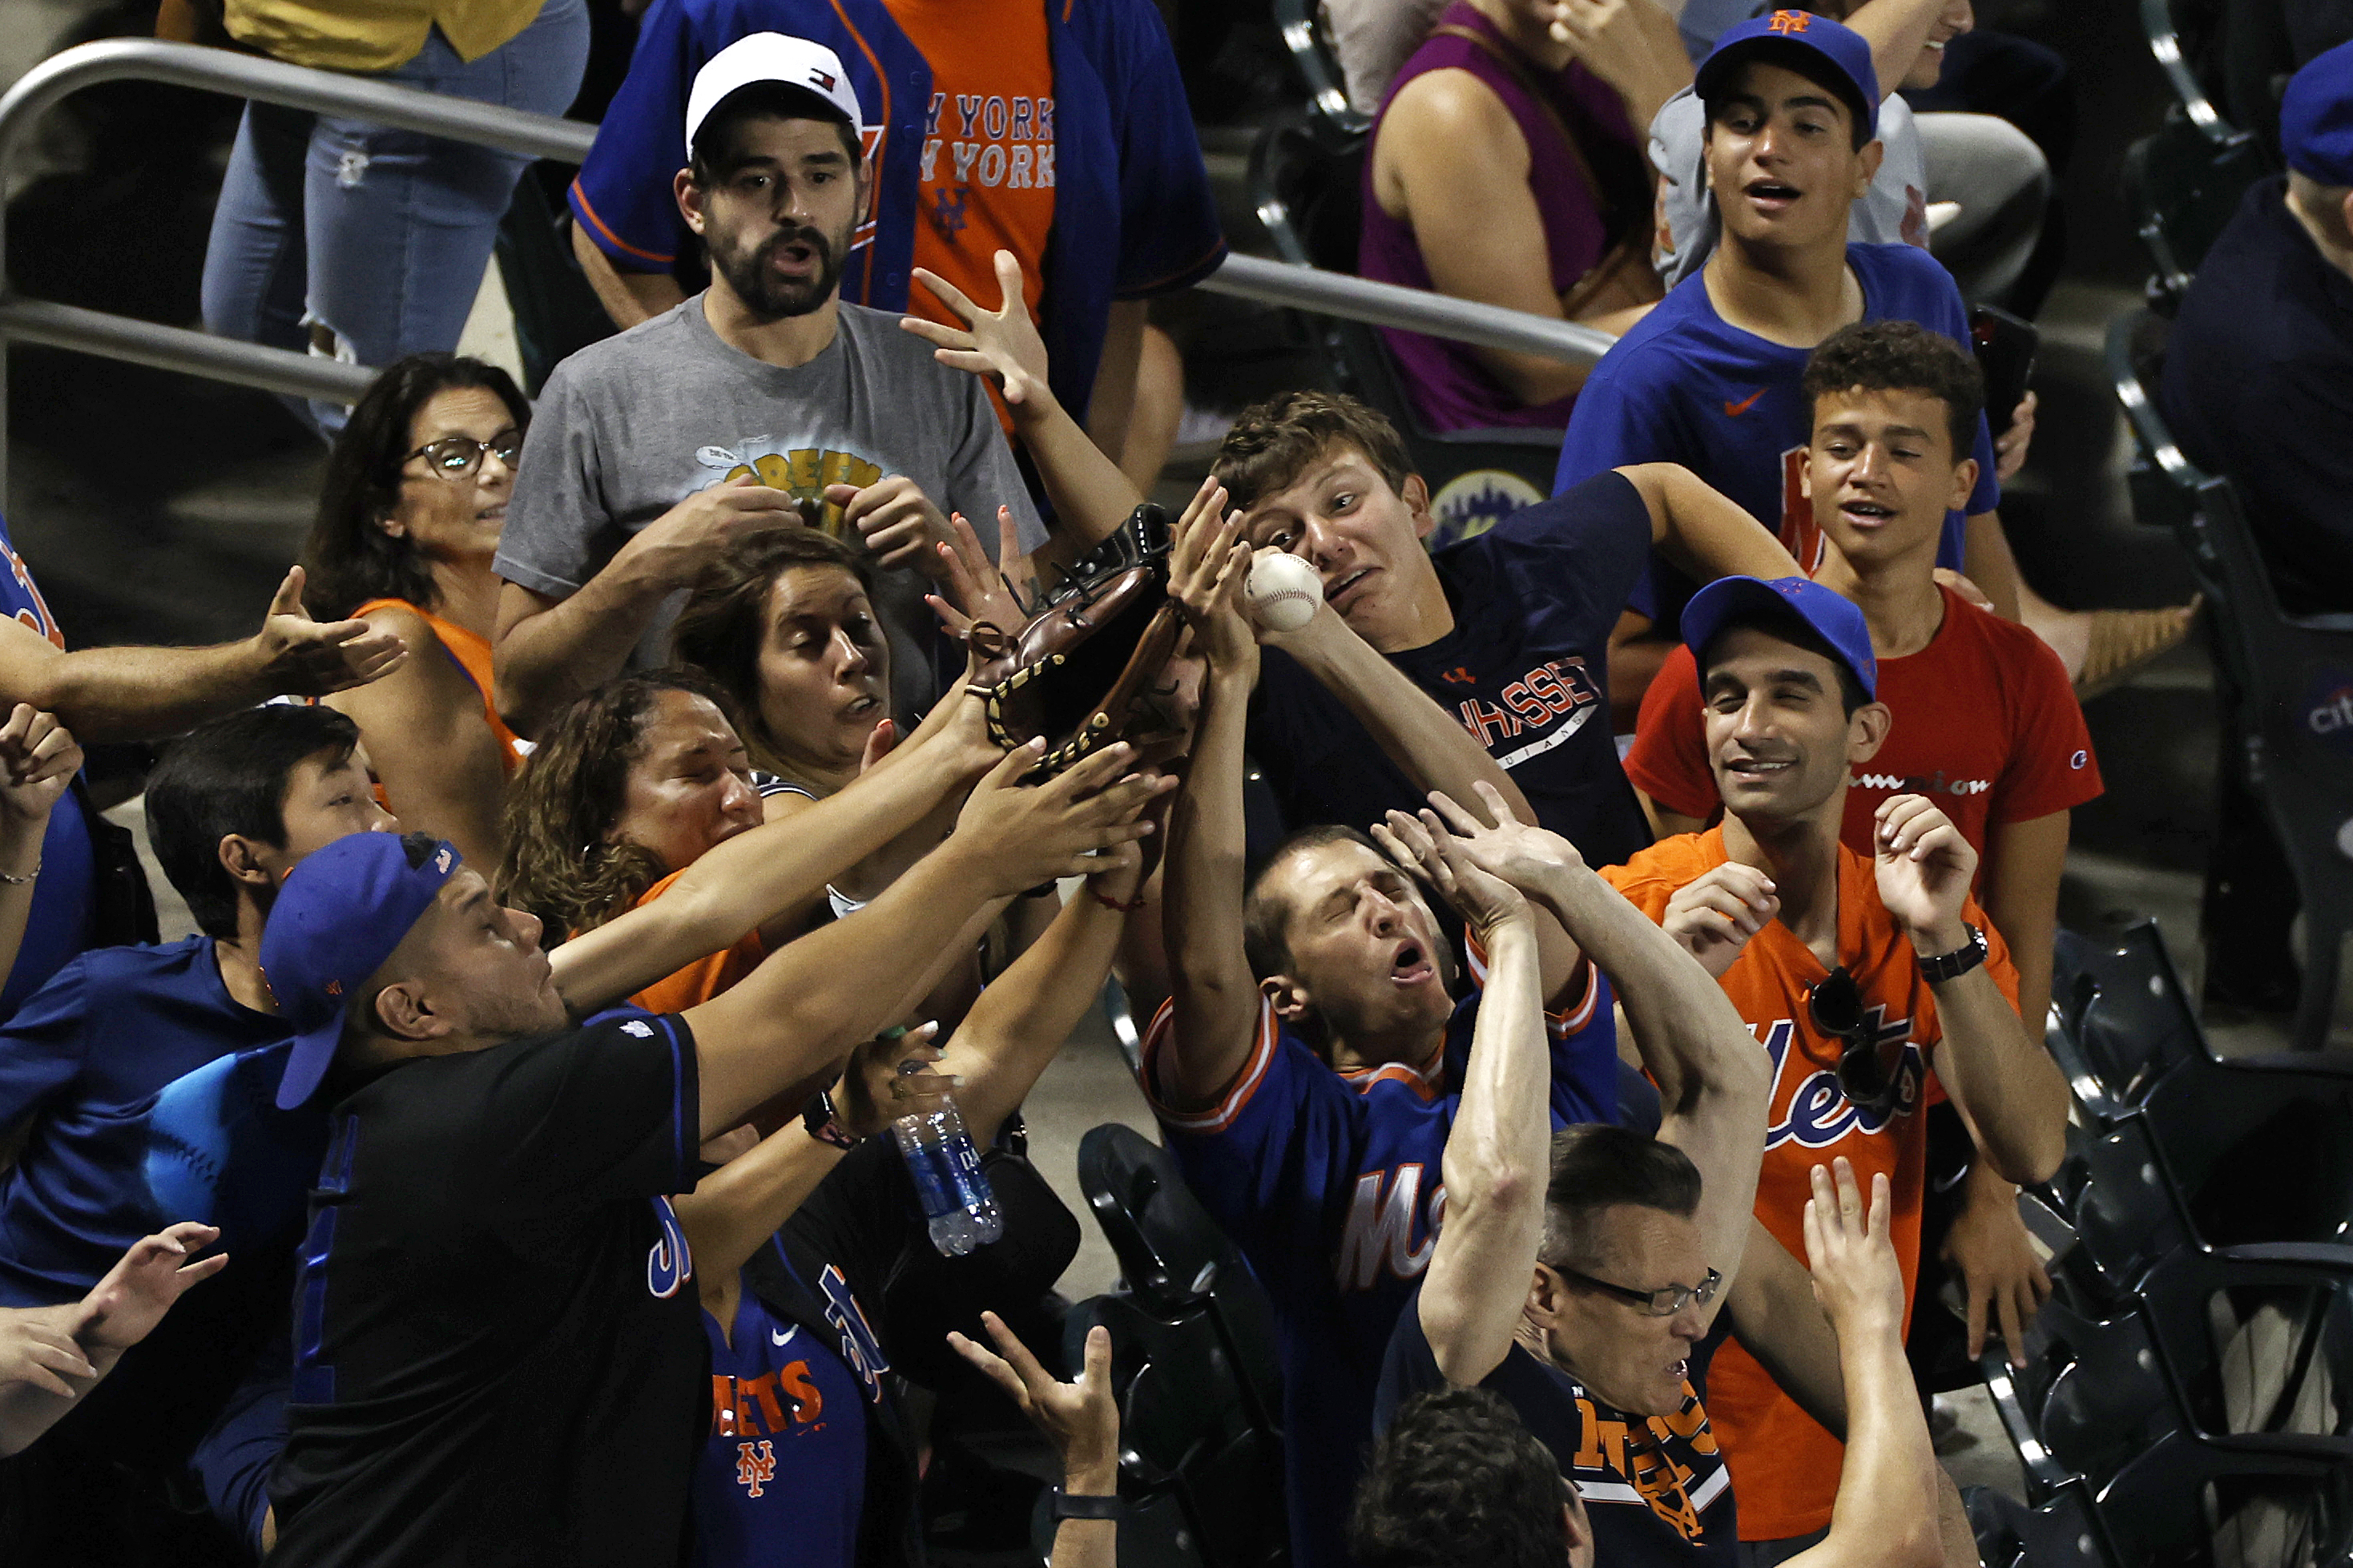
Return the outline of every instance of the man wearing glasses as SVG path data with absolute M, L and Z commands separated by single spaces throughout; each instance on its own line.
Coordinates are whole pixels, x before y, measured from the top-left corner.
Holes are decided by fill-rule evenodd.
M 1799 1249 L 1813 1165 L 1845 1155 L 1863 1182 L 1886 1173 L 1894 1201 L 1893 1229 L 1909 1303 L 1917 1270 L 1926 1140 L 1925 1106 L 1948 1097 L 1973 1129 L 1983 1157 L 2005 1179 L 2025 1184 L 2048 1178 L 2063 1156 L 2068 1097 L 2063 1076 L 2016 1012 L 2017 972 L 2000 937 L 1968 894 L 1978 856 L 1946 815 L 1919 794 L 1893 795 L 1878 807 L 1869 858 L 1839 843 L 1850 769 L 1873 758 L 1889 731 L 1888 709 L 1875 700 L 1876 668 L 1862 612 L 1826 588 L 1800 579 L 1725 578 L 1693 596 L 1681 628 L 1698 662 L 1709 763 L 1725 810 L 1717 829 L 1663 840 L 1606 875 L 1715 974 L 1763 1048 L 1773 1076 L 1754 1213 L 1784 1248 Z M 1840 1446 L 1765 1370 L 1774 1354 L 1745 1332 L 1716 1359 L 1709 1404 L 1740 1492 L 1776 1522 L 1752 1542 L 1770 1563 L 1821 1537 L 1837 1488 Z

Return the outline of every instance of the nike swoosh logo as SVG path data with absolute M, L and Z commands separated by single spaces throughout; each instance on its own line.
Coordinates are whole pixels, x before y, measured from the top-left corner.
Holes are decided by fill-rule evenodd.
M 784 1346 L 791 1340 L 798 1331 L 798 1326 L 797 1325 L 779 1335 L 772 1328 L 771 1334 L 772 1344 L 778 1347 Z
M 1736 417 L 1747 411 L 1761 397 L 1765 388 L 1760 387 L 1747 397 L 1736 403 L 1729 401 L 1725 402 L 1723 406 L 1727 416 Z

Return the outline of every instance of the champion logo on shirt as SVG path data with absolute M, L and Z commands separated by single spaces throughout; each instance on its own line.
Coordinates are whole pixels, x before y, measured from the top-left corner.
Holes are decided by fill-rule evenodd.
M 1929 776 L 1907 776 L 1865 772 L 1852 774 L 1852 782 L 1861 789 L 1958 797 L 1984 794 L 1991 789 L 1991 780 L 1983 779 L 1951 779 L 1940 769 Z M 2071 767 L 2082 768 L 2085 753 L 2078 751 Z

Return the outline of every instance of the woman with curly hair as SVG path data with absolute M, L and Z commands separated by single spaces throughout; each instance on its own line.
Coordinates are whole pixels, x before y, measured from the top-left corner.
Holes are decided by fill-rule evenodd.
M 385 369 L 336 437 L 312 530 L 302 552 L 311 604 L 320 611 L 396 632 L 413 655 L 383 681 L 326 699 L 358 723 L 390 808 L 408 826 L 449 840 L 468 857 L 487 864 L 498 857 L 498 815 L 506 780 L 520 758 L 519 743 L 493 705 L 491 643 L 500 584 L 491 568 L 531 408 L 506 372 L 477 360 L 439 353 L 411 355 Z

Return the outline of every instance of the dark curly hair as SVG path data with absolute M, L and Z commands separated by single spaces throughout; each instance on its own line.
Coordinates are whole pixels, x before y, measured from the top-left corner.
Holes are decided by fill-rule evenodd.
M 312 528 L 300 556 L 306 572 L 305 600 L 320 620 L 342 619 L 355 606 L 375 599 L 398 599 L 428 609 L 438 596 L 427 560 L 414 540 L 387 534 L 380 524 L 397 507 L 404 463 L 416 413 L 441 391 L 475 388 L 490 391 L 502 400 L 519 431 L 528 429 L 531 405 L 505 370 L 476 359 L 435 351 L 411 355 L 385 367 L 370 386 L 333 442 Z
M 1416 1395 L 1402 1404 L 1391 1426 L 1375 1443 L 1349 1520 L 1349 1552 L 1358 1568 L 1452 1568 L 1470 1563 L 1483 1568 L 1563 1568 L 1566 1553 L 1561 1510 L 1567 1497 L 1555 1455 L 1523 1425 L 1508 1403 L 1488 1389 L 1443 1388 Z
M 606 836 L 621 812 L 629 769 L 643 753 L 645 728 L 664 692 L 681 691 L 708 699 L 733 725 L 733 704 L 724 690 L 695 673 L 676 669 L 626 675 L 576 700 L 557 715 L 512 782 L 502 815 L 503 854 L 492 886 L 501 901 L 540 917 L 552 943 L 625 913 L 648 888 L 680 867 L 667 866 L 652 851 L 627 840 L 608 842 Z
M 1855 323 L 1834 333 L 1812 351 L 1800 385 L 1809 408 L 1817 408 L 1823 397 L 1852 390 L 1909 392 L 1935 397 L 1945 403 L 1955 463 L 1970 455 L 1986 394 L 1983 375 L 1975 358 L 1945 335 L 1909 321 L 1886 320 Z
M 743 716 L 739 730 L 756 768 L 790 778 L 797 772 L 786 762 L 789 750 L 769 733 L 761 715 L 760 657 L 774 585 L 786 572 L 804 567 L 834 567 L 851 574 L 871 601 L 877 587 L 871 557 L 818 529 L 790 522 L 744 535 L 704 572 L 672 627 L 676 661 L 726 690 Z
M 1249 408 L 1238 418 L 1221 443 L 1211 471 L 1228 491 L 1230 505 L 1246 511 L 1266 495 L 1290 487 L 1332 445 L 1344 442 L 1358 448 L 1393 490 L 1401 492 L 1413 469 L 1406 447 L 1395 426 L 1381 413 L 1353 397 L 1314 390 L 1285 392 Z

